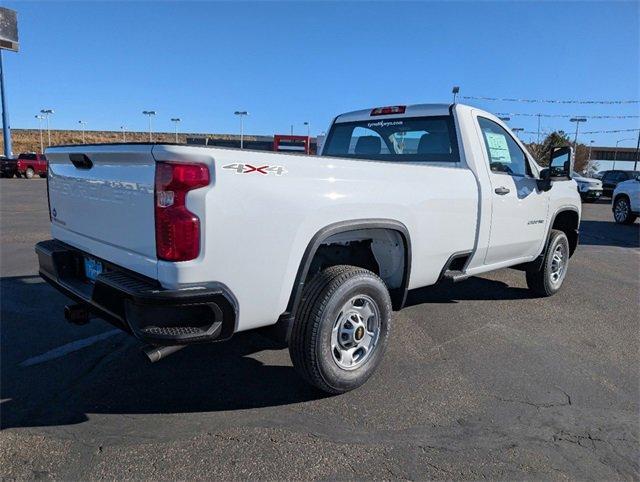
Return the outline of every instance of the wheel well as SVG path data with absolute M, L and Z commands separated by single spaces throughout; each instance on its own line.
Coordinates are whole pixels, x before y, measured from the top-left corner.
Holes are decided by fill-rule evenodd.
M 574 253 L 578 243 L 578 234 L 579 220 L 578 213 L 572 210 L 565 210 L 567 211 L 562 211 L 557 214 L 553 222 L 552 229 L 562 230 L 568 238 L 569 244 L 570 256 Z
M 612 210 L 614 209 L 616 201 L 620 198 L 623 197 L 627 198 L 627 200 L 629 200 L 629 196 L 625 193 L 618 193 L 612 200 Z
M 408 259 L 408 249 L 405 237 L 399 232 L 392 229 L 380 228 L 366 228 L 341 232 L 330 236 L 322 241 L 312 258 L 306 275 L 305 283 L 319 272 L 332 266 L 345 264 L 364 268 L 375 273 L 384 281 L 388 288 L 391 296 L 394 309 L 399 309 L 403 305 L 407 279 Z

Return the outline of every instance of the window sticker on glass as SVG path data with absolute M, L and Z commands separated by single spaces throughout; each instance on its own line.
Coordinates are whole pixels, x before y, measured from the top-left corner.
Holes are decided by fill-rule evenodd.
M 511 158 L 506 137 L 502 134 L 489 132 L 485 132 L 485 136 L 486 136 L 491 158 L 491 162 L 507 163 L 511 163 Z

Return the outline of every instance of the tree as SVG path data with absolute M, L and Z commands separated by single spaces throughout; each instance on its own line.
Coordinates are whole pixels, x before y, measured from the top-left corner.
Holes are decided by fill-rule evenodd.
M 548 166 L 551 153 L 555 148 L 572 145 L 572 143 L 567 133 L 561 130 L 548 134 L 541 144 L 534 143 L 528 144 L 529 151 L 540 165 L 544 166 Z M 574 170 L 580 172 L 585 171 L 588 167 L 588 147 L 583 144 L 578 143 L 575 150 L 575 159 Z

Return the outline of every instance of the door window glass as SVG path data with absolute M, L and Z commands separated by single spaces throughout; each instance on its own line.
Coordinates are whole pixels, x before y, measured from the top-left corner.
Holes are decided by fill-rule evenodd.
M 503 173 L 516 176 L 523 176 L 530 175 L 530 171 L 525 153 L 522 150 L 508 132 L 496 123 L 486 118 L 479 117 L 478 120 L 482 133 L 490 165 L 490 169 L 494 172 L 499 173 Z

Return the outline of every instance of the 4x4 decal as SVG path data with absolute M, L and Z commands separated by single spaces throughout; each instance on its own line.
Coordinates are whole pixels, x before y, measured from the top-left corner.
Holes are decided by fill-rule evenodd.
M 287 173 L 286 169 L 282 166 L 271 166 L 267 165 L 261 166 L 255 166 L 248 164 L 234 163 L 223 166 L 223 169 L 229 169 L 234 170 L 236 174 L 256 173 L 265 175 L 272 174 L 279 176 Z

